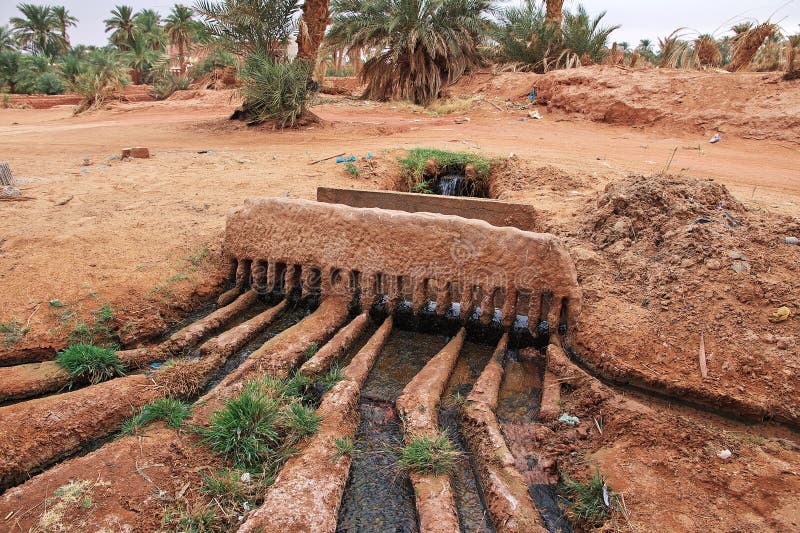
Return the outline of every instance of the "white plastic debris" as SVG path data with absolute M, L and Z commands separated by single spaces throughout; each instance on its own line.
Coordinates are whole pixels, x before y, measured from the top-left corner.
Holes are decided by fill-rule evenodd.
M 251 476 L 249 472 L 246 472 L 241 475 L 241 481 L 245 483 L 249 483 L 251 480 Z
M 603 501 L 606 507 L 610 508 L 611 506 L 609 494 L 607 484 L 604 482 L 602 489 L 602 491 Z
M 722 140 L 722 136 L 718 133 L 717 133 L 710 139 L 709 143 L 713 143 L 712 144 L 720 142 Z
M 718 452 L 717 456 L 721 459 L 725 460 L 730 458 L 732 456 L 732 452 L 728 449 L 724 449 L 719 452 Z
M 559 417 L 558 421 L 570 425 L 574 425 L 572 426 L 579 424 L 579 418 L 574 416 L 572 416 L 566 413 L 564 413 Z

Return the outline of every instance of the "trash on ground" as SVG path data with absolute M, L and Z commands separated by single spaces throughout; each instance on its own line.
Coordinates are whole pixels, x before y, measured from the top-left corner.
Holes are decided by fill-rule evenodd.
M 706 217 L 699 217 L 694 220 L 695 223 L 708 223 L 713 222 L 713 219 Z
M 529 92 L 528 99 L 532 101 L 531 102 L 535 101 L 536 96 L 536 92 L 534 88 L 530 93 Z
M 365 155 L 364 159 L 370 160 L 369 159 L 373 158 L 373 157 L 372 153 L 369 153 L 369 152 Z
M 603 482 L 602 492 L 603 502 L 606 507 L 610 508 L 611 506 L 610 498 L 607 483 Z
M 558 421 L 570 425 L 574 425 L 572 426 L 579 424 L 579 418 L 575 416 L 572 416 L 566 413 L 564 413 L 559 417 Z
M 356 157 L 354 156 L 351 156 L 347 157 L 338 157 L 334 160 L 338 163 L 351 162 L 356 161 Z
M 786 237 L 786 241 L 785 239 L 786 244 L 792 245 L 796 245 L 800 244 L 800 239 L 799 239 L 796 237 Z
M 783 322 L 789 319 L 792 313 L 790 308 L 786 306 L 782 306 L 775 310 L 769 318 L 770 322 L 774 323 L 778 323 Z
M 529 112 L 528 115 L 530 118 L 539 120 L 543 118 L 542 117 L 541 114 L 537 111 L 531 111 L 533 112 Z
M 104 169 L 111 168 L 107 165 L 103 164 L 96 167 L 99 169 Z
M 154 362 L 149 365 L 153 368 L 158 368 L 162 366 L 162 363 L 160 362 Z
M 717 453 L 717 455 L 719 458 L 724 460 L 729 458 L 732 456 L 732 452 L 728 449 L 724 449 Z
M 466 122 L 470 122 L 470 118 L 468 117 L 458 117 L 454 119 L 454 123 L 459 124 L 465 123 Z
M 81 175 L 82 174 L 88 173 L 90 170 L 89 168 L 85 168 L 80 171 Z
M 722 140 L 722 136 L 721 135 L 717 133 L 710 139 L 709 143 L 713 143 L 712 144 L 720 142 Z

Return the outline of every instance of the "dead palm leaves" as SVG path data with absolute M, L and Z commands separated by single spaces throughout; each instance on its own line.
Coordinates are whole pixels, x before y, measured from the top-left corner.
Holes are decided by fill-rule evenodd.
M 726 67 L 728 71 L 733 72 L 740 71 L 748 67 L 759 49 L 769 37 L 773 36 L 778 30 L 777 25 L 767 21 L 735 35 L 732 39 L 732 55 L 730 63 Z

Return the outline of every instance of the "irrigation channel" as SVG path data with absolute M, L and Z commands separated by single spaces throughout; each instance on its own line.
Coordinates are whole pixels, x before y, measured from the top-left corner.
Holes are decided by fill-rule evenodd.
M 454 523 L 462 532 L 490 532 L 495 530 L 482 487 L 481 475 L 462 427 L 463 406 L 478 379 L 492 360 L 503 332 L 499 322 L 480 323 L 480 309 L 465 323 L 458 319 L 458 312 L 411 314 L 408 301 L 388 319 L 380 301 L 369 315 L 360 315 L 345 302 L 318 301 L 317 295 L 294 292 L 287 299 L 280 293 L 254 299 L 243 286 L 240 293 L 226 296 L 224 304 L 195 315 L 196 322 L 166 336 L 156 345 L 139 349 L 161 352 L 181 339 L 186 341 L 173 355 L 179 363 L 156 362 L 141 366 L 129 375 L 64 393 L 47 394 L 0 407 L 0 426 L 0 444 L 15 445 L 5 425 L 29 416 L 43 433 L 37 440 L 51 444 L 61 439 L 70 441 L 41 454 L 32 445 L 20 450 L 20 458 L 2 463 L 4 496 L 0 496 L 0 508 L 15 527 L 36 527 L 35 514 L 13 517 L 21 506 L 32 507 L 58 480 L 80 478 L 92 464 L 108 466 L 121 448 L 139 449 L 134 438 L 112 440 L 129 414 L 179 382 L 178 393 L 167 393 L 197 404 L 191 423 L 202 423 L 248 380 L 271 373 L 284 376 L 303 365 L 311 347 L 328 358 L 314 372 L 318 373 L 334 363 L 344 368 L 346 379 L 350 364 L 370 350 L 375 353 L 365 368 L 357 401 L 357 418 L 352 459 L 342 471 L 339 490 L 332 503 L 330 528 L 342 532 L 373 531 L 413 532 L 431 530 L 423 515 L 430 517 L 430 501 L 420 501 L 420 478 L 399 465 L 402 451 L 412 435 L 409 407 L 404 411 L 398 399 L 428 398 L 429 404 L 419 403 L 413 411 L 424 412 L 429 405 L 432 430 L 445 432 L 459 456 L 446 479 Z M 537 359 L 546 337 L 532 338 L 523 326 L 513 337 L 506 359 L 506 375 L 501 384 L 497 418 L 510 446 L 525 451 L 525 443 L 518 438 L 537 422 L 544 362 Z M 536 475 L 536 454 L 516 458 L 549 531 L 568 531 L 570 526 L 561 519 L 552 486 Z M 204 468 L 200 454 L 188 463 L 165 466 L 173 477 Z M 103 406 L 114 413 L 99 424 L 87 425 L 85 412 Z M 72 403 L 80 407 L 60 410 L 64 429 L 36 419 Z M 271 489 L 267 489 L 262 510 L 266 516 L 264 531 L 281 531 L 270 519 Z M 118 482 L 137 480 L 137 472 L 115 471 Z M 334 389 L 318 391 L 323 408 Z M 381 323 L 386 334 L 378 345 L 374 343 Z M 114 382 L 134 384 L 131 388 L 114 387 Z M 69 440 L 62 437 L 64 431 L 78 433 Z M 527 347 L 522 358 L 518 347 Z M 299 461 L 305 450 L 297 450 Z M 314 469 L 327 468 L 317 462 Z

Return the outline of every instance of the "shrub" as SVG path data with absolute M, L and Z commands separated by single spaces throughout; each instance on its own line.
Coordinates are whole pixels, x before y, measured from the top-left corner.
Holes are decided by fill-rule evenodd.
M 446 434 L 441 434 L 431 438 L 427 436 L 416 438 L 403 448 L 400 463 L 403 467 L 409 470 L 425 474 L 440 475 L 451 473 L 460 454 L 454 448 Z
M 170 72 L 165 75 L 155 77 L 152 87 L 148 93 L 149 95 L 158 100 L 162 100 L 166 99 L 178 90 L 188 90 L 191 81 L 186 77 L 174 75 Z
M 83 99 L 76 109 L 76 113 L 101 105 L 120 93 L 130 81 L 127 67 L 123 63 L 119 51 L 107 48 L 99 48 L 88 53 L 83 71 L 76 75 L 74 81 L 68 84 L 69 90 L 80 95 Z
M 125 376 L 125 371 L 116 354 L 115 350 L 87 344 L 73 344 L 58 354 L 56 362 L 70 374 L 73 379 L 85 379 L 94 384 L 118 376 Z
M 305 63 L 297 61 L 290 63 L 276 61 L 270 54 L 263 50 L 254 50 L 245 60 L 240 73 L 242 84 L 240 89 L 243 99 L 243 115 L 250 123 L 262 123 L 272 119 L 279 128 L 292 127 L 305 114 L 311 99 L 307 87 L 311 72 L 310 67 Z

